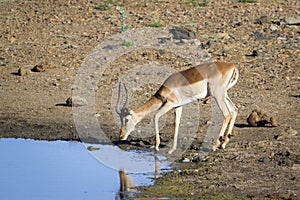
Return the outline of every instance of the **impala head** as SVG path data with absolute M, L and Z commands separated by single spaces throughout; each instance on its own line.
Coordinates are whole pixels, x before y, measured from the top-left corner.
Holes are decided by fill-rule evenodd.
M 120 132 L 120 140 L 126 140 L 127 138 L 134 129 L 136 123 L 134 122 L 135 120 L 133 118 L 134 114 L 133 111 L 129 111 L 129 112 L 126 116 L 125 115 L 122 119 L 121 125 L 122 124 Z
M 120 100 L 121 87 L 121 83 L 119 83 L 118 97 L 117 100 L 116 107 L 115 109 L 117 114 L 119 115 L 121 123 L 120 138 L 120 140 L 126 140 L 129 135 L 134 129 L 135 125 L 133 117 L 134 116 L 134 112 L 132 110 L 128 110 L 127 106 L 128 102 L 128 92 L 126 87 L 124 83 L 125 95 L 125 101 L 121 109 L 119 106 Z

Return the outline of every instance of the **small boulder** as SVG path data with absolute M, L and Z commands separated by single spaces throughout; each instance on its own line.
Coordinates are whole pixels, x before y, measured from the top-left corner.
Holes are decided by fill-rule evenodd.
M 248 124 L 253 127 L 257 127 L 257 123 L 255 122 L 259 121 L 259 118 L 257 112 L 253 110 L 252 112 L 247 119 Z
M 247 119 L 248 124 L 252 127 L 266 127 L 264 126 L 274 127 L 279 126 L 279 125 L 275 119 L 274 117 L 271 117 L 265 113 L 256 109 L 254 110 L 253 110 Z

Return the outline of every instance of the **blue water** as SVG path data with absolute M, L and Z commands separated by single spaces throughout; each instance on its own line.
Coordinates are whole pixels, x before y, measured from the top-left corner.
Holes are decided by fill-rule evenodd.
M 120 183 L 118 170 L 104 165 L 91 154 L 82 143 L 76 142 L 57 141 L 53 142 L 18 139 L 0 139 L 0 200 L 16 200 L 20 199 L 41 200 L 48 200 L 53 199 L 58 200 L 62 199 L 65 200 L 70 199 L 75 200 L 92 199 L 114 199 L 119 192 L 119 187 Z M 139 174 L 129 174 L 137 185 L 148 185 L 152 183 L 154 172 Z M 152 163 L 145 163 L 143 164 L 152 166 Z

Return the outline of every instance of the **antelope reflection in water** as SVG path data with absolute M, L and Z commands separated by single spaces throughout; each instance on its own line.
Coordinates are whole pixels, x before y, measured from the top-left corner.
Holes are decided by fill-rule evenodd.
M 140 198 L 134 198 L 135 195 L 138 191 L 136 187 L 137 186 L 133 180 L 124 169 L 122 169 L 120 170 L 119 171 L 120 187 L 120 191 L 116 196 L 115 200 L 123 200 L 132 198 L 137 199 L 142 199 Z M 159 176 L 160 169 L 159 166 L 159 160 L 156 156 L 155 159 L 155 170 L 154 177 L 156 180 Z

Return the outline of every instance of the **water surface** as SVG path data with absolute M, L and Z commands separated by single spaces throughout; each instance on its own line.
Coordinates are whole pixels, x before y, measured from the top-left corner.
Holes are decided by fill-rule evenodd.
M 105 165 L 97 160 L 97 156 L 93 156 L 86 148 L 82 143 L 76 142 L 57 141 L 53 142 L 18 139 L 0 139 L 0 199 L 5 200 L 27 199 L 34 200 L 34 199 L 41 200 L 53 199 L 57 200 L 62 199 L 115 199 L 116 195 L 120 199 L 120 177 L 119 172 L 113 163 L 113 167 L 107 167 L 112 164 Z M 142 163 L 147 169 L 153 168 L 152 172 L 136 173 L 130 172 L 128 177 L 137 185 L 149 185 L 153 183 L 153 179 L 155 175 L 155 167 L 154 158 L 150 159 L 149 155 L 144 158 Z M 144 152 L 131 152 L 120 156 L 122 157 L 130 155 L 123 166 L 131 166 L 127 163 L 134 163 L 133 159 L 137 157 L 141 158 Z M 105 152 L 118 147 L 106 146 L 100 147 L 100 150 L 95 151 L 97 155 L 101 155 L 101 150 L 105 156 L 110 156 Z M 114 159 L 110 157 L 109 160 L 115 162 L 118 158 Z M 120 160 L 116 163 L 121 163 L 125 160 Z

